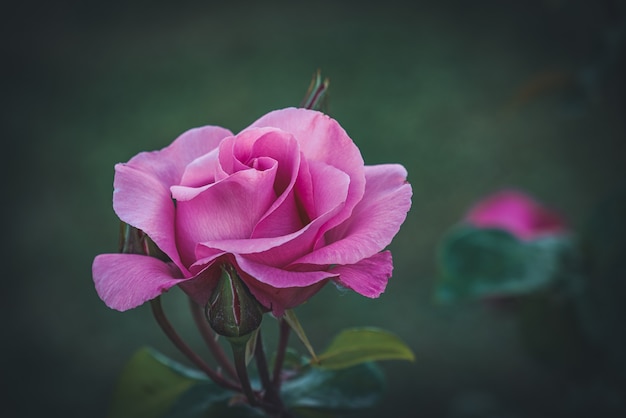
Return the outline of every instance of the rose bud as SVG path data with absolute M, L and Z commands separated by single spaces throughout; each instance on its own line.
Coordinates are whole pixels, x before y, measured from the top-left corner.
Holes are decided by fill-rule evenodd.
M 258 302 L 251 294 L 231 264 L 221 265 L 222 274 L 206 306 L 206 315 L 210 325 L 217 334 L 224 336 L 233 342 L 245 342 L 256 329 L 260 326 L 263 313 Z

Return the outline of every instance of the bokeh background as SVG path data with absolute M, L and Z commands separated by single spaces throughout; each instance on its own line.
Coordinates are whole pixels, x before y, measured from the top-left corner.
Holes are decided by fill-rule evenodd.
M 513 318 L 473 305 L 450 307 L 433 304 L 432 291 L 437 274 L 435 255 L 439 239 L 475 200 L 502 187 L 520 187 L 564 214 L 574 228 L 581 227 L 593 205 L 624 182 L 625 147 L 625 75 L 626 10 L 622 2 L 573 0 L 384 2 L 294 1 L 258 2 L 64 1 L 22 2 L 3 6 L 2 42 L 4 215 L 4 286 L 2 292 L 2 416 L 104 417 L 117 375 L 134 350 L 147 344 L 175 357 L 179 356 L 160 332 L 146 306 L 122 314 L 109 309 L 97 298 L 90 275 L 94 255 L 117 250 L 118 222 L 111 208 L 113 165 L 143 150 L 163 148 L 185 129 L 205 124 L 221 125 L 237 132 L 268 111 L 298 104 L 316 68 L 331 79 L 329 111 L 359 145 L 367 164 L 398 162 L 406 165 L 414 191 L 413 208 L 391 248 L 395 261 L 394 276 L 380 300 L 371 300 L 329 287 L 297 311 L 314 345 L 321 350 L 336 332 L 347 326 L 375 325 L 390 329 L 406 340 L 416 353 L 416 363 L 383 363 L 389 381 L 383 404 L 366 416 L 483 417 L 558 417 L 560 404 L 570 398 L 562 377 L 542 368 L 522 350 Z M 189 331 L 183 295 L 174 290 L 166 296 L 166 309 L 184 332 Z M 191 331 L 187 338 L 200 346 Z

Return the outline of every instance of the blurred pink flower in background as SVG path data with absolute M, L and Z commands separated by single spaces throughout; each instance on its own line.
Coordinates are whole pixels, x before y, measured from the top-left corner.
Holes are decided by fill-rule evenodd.
M 507 231 L 522 240 L 532 240 L 547 235 L 561 234 L 567 232 L 567 227 L 563 218 L 560 214 L 544 207 L 530 196 L 520 191 L 512 189 L 504 189 L 485 198 L 476 203 L 469 211 L 464 220 L 478 228 L 499 228 Z

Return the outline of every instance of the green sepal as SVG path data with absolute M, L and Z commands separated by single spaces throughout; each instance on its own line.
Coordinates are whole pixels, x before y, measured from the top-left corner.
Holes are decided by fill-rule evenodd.
M 549 287 L 568 275 L 568 261 L 574 249 L 569 238 L 565 236 L 548 236 L 529 241 L 522 241 L 505 230 L 497 229 L 484 229 L 467 226 L 453 228 L 444 238 L 439 253 L 439 266 L 441 274 L 435 292 L 435 299 L 440 302 L 452 302 L 461 300 L 494 297 L 504 297 L 526 295 Z
M 327 101 L 328 96 L 329 80 L 328 78 L 322 79 L 320 70 L 318 69 L 313 76 L 310 84 L 300 105 L 301 108 L 324 111 L 322 112 L 327 113 L 328 102 Z
M 298 337 L 312 357 L 314 361 L 317 361 L 317 356 L 309 340 L 294 311 L 292 310 L 286 310 L 283 316 L 284 320 L 288 323 L 291 328 Z
M 250 337 L 246 343 L 245 348 L 245 364 L 248 365 L 252 360 L 254 358 L 256 347 L 258 337 L 260 328 L 259 328 L 251 333 Z
M 157 247 L 155 243 L 143 231 L 129 225 L 124 222 L 120 222 L 119 249 L 119 253 L 130 254 L 136 254 L 150 256 L 161 260 L 167 262 L 171 261 L 167 255 Z
M 317 367 L 332 370 L 342 369 L 366 362 L 385 360 L 403 360 L 414 361 L 415 357 L 411 349 L 397 336 L 385 330 L 371 327 L 346 329 L 336 336 L 325 351 L 318 356 L 317 361 L 313 360 L 310 362 Z

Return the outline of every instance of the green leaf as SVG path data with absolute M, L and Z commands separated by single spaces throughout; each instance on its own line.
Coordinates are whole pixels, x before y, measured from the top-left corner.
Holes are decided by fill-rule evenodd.
M 226 390 L 218 386 L 212 382 L 201 382 L 194 384 L 179 396 L 168 411 L 164 418 L 200 418 L 208 416 L 208 411 L 215 407 L 220 403 L 227 404 L 227 401 L 233 397 L 234 393 Z
M 284 401 L 287 406 L 301 411 L 301 415 L 307 415 L 305 411 L 309 409 L 316 409 L 340 411 L 357 410 L 372 407 L 380 400 L 385 387 L 384 377 L 380 369 L 373 363 L 364 363 L 356 366 L 339 370 L 328 370 L 317 368 L 310 368 L 298 377 L 284 382 L 281 388 L 281 393 Z
M 220 402 L 211 406 L 211 408 L 201 417 L 206 418 L 269 418 L 269 416 L 257 408 L 253 408 L 245 404 L 230 405 L 226 402 Z
M 568 238 L 559 236 L 551 236 L 530 241 L 521 241 L 506 231 L 499 229 L 481 229 L 468 226 L 454 228 L 444 239 L 440 249 L 439 262 L 442 274 L 435 292 L 436 299 L 445 302 L 467 299 L 497 296 L 515 296 L 528 294 L 547 287 L 566 275 L 567 265 L 564 261 L 573 249 Z
M 200 383 L 193 386 L 179 397 L 177 401 L 163 418 L 206 418 L 210 417 L 229 418 L 266 418 L 267 416 L 261 410 L 251 407 L 244 403 L 235 403 L 231 405 L 231 400 L 241 396 L 243 402 L 243 395 L 237 395 L 224 390 L 212 383 Z
M 134 354 L 123 370 L 114 393 L 109 418 L 150 418 L 161 417 L 170 407 L 180 395 L 199 381 L 204 380 L 204 375 L 169 359 L 151 348 L 142 348 Z
M 327 349 L 323 353 L 319 355 L 317 361 L 311 360 L 315 366 L 327 369 L 341 369 L 353 366 L 361 363 L 380 360 L 389 360 L 393 359 L 414 361 L 414 355 L 410 348 L 400 339 L 393 334 L 381 329 L 373 328 L 354 328 L 343 331 L 335 337 Z
M 286 310 L 283 317 L 287 322 L 303 344 L 306 348 L 315 361 L 317 361 L 317 357 L 315 352 L 306 335 L 304 330 L 301 325 L 294 311 L 292 310 Z

